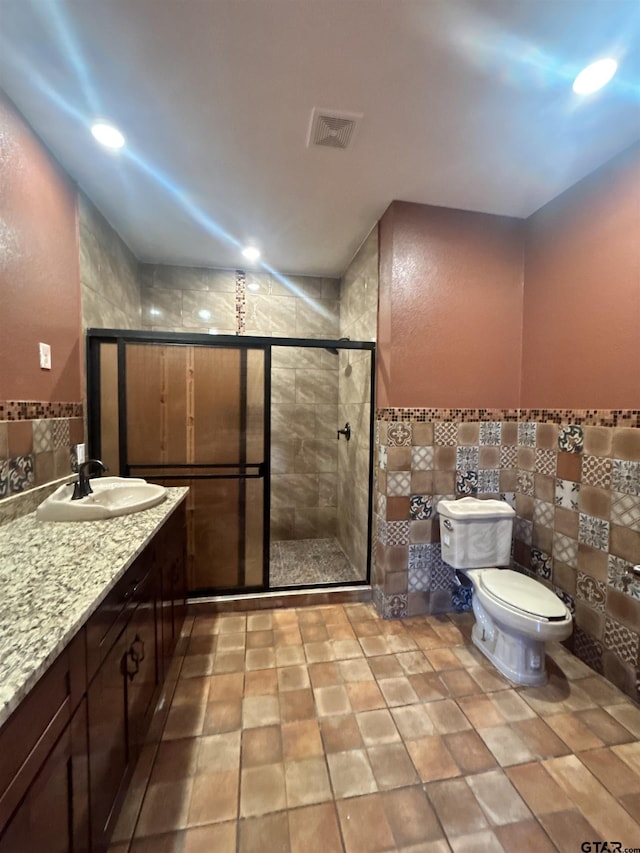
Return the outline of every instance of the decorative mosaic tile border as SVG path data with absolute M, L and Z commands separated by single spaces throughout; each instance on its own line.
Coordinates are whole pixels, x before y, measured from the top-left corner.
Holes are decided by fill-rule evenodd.
M 246 273 L 242 270 L 236 270 L 235 293 L 236 300 L 235 304 L 236 312 L 236 334 L 241 335 L 245 334 L 246 330 Z
M 31 401 L 0 401 L 0 421 L 33 420 L 47 418 L 70 418 L 83 417 L 84 411 L 82 402 L 53 402 Z
M 375 413 L 378 421 L 415 423 L 444 421 L 465 422 L 506 422 L 511 421 L 611 427 L 629 427 L 640 428 L 640 410 L 604 409 L 533 409 L 411 408 L 396 407 L 392 408 L 378 408 Z
M 489 409 L 477 408 L 473 409 L 453 408 L 409 408 L 396 407 L 392 408 L 377 408 L 376 413 L 376 419 L 391 422 L 416 422 L 449 421 L 464 422 L 487 421 L 517 421 L 519 409 Z
M 640 410 L 626 409 L 560 409 L 556 410 L 546 409 L 519 409 L 521 421 L 532 421 L 540 423 L 571 424 L 589 426 L 620 427 L 631 427 L 640 428 Z

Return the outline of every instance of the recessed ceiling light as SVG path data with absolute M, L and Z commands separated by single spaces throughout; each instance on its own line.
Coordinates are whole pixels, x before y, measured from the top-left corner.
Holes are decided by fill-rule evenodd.
M 260 285 L 256 282 L 251 281 L 247 285 L 247 289 L 251 290 L 252 291 L 257 291 L 260 289 Z
M 96 140 L 106 147 L 117 149 L 123 147 L 125 140 L 123 135 L 118 129 L 111 125 L 104 122 L 97 122 L 92 125 L 91 132 Z
M 259 249 L 253 246 L 247 246 L 242 250 L 242 254 L 245 258 L 251 262 L 257 261 L 260 257 L 261 253 Z
M 206 309 L 202 309 L 198 311 L 198 315 L 201 319 L 206 320 L 210 320 L 211 318 L 211 312 Z
M 617 63 L 614 59 L 606 58 L 597 61 L 584 68 L 576 77 L 573 84 L 573 91 L 579 94 L 589 94 L 598 90 L 607 84 L 612 78 L 616 72 L 617 68 Z

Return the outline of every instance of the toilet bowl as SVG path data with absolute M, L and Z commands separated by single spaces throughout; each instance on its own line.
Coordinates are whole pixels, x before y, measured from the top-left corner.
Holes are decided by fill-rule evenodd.
M 509 563 L 514 510 L 505 502 L 494 500 L 482 500 L 467 497 L 459 500 L 441 500 L 438 506 L 440 520 L 442 560 L 454 568 L 459 582 L 472 586 L 472 608 L 476 620 L 472 630 L 472 641 L 504 676 L 519 684 L 534 686 L 546 683 L 544 645 L 546 641 L 566 639 L 572 633 L 572 616 L 565 604 L 549 589 L 539 582 L 523 574 L 501 567 Z
M 508 569 L 488 568 L 471 570 L 466 573 L 473 585 L 472 607 L 476 620 L 472 630 L 472 641 L 503 675 L 519 684 L 534 686 L 546 683 L 544 642 L 565 640 L 572 632 L 572 617 L 570 611 L 554 593 L 535 580 Z

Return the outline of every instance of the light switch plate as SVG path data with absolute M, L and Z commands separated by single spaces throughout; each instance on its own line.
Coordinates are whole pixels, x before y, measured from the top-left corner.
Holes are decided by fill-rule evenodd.
M 85 460 L 85 444 L 81 443 L 76 446 L 76 450 L 77 460 L 78 465 L 82 464 Z
M 39 345 L 39 357 L 40 367 L 43 369 L 51 370 L 51 348 L 48 344 L 40 342 Z

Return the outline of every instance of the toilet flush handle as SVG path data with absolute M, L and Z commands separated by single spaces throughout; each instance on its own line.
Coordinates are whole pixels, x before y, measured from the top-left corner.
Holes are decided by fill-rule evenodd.
M 446 518 L 444 519 L 443 520 L 443 524 L 446 529 L 450 531 L 454 530 L 453 529 L 453 526 L 450 520 Z

